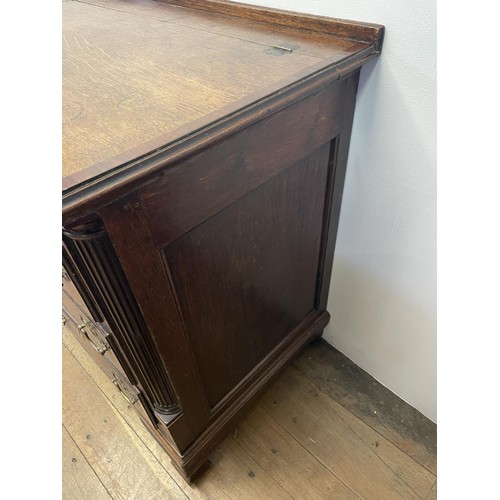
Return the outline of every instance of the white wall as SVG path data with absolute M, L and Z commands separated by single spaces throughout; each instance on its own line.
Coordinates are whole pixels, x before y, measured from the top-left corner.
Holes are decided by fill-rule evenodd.
M 332 321 L 325 331 L 324 338 L 378 380 L 431 419 L 436 422 L 436 68 L 436 0 L 329 0 L 245 0 L 249 3 L 328 16 L 384 24 L 386 31 L 382 55 L 378 61 L 369 63 L 362 69 L 331 285 L 329 305 Z

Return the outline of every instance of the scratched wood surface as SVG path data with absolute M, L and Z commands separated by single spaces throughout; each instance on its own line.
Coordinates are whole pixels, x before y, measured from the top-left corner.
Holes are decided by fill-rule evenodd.
M 234 434 L 226 439 L 212 456 L 210 466 L 196 483 L 188 486 L 173 467 L 167 456 L 143 426 L 137 415 L 71 334 L 63 330 L 63 435 L 67 450 L 63 454 L 63 498 L 69 500 L 76 498 L 116 498 L 139 499 L 153 498 L 228 499 L 349 499 L 353 498 L 378 499 L 394 498 L 431 500 L 436 498 L 436 475 L 394 444 L 393 434 L 386 430 L 380 433 L 364 420 L 362 412 L 351 411 L 340 402 L 332 397 L 335 393 L 317 385 L 306 373 L 300 362 L 311 357 L 309 347 L 264 395 Z M 354 410 L 357 392 L 353 389 L 350 406 Z
M 278 91 L 283 80 L 311 68 L 312 72 L 355 53 L 368 45 L 318 33 L 314 33 L 180 7 L 147 0 L 132 1 L 116 0 L 63 1 L 63 177 L 80 172 L 84 169 L 136 149 L 172 131 L 185 130 L 192 123 L 210 115 L 210 121 L 226 115 L 229 106 L 275 85 Z M 282 52 L 270 49 L 274 45 L 289 47 L 293 52 Z
M 65 498 L 70 498 L 73 500 L 84 500 L 90 497 L 96 500 L 110 500 L 110 496 L 75 443 L 63 425 L 62 434 L 62 477 L 63 483 L 62 488 Z

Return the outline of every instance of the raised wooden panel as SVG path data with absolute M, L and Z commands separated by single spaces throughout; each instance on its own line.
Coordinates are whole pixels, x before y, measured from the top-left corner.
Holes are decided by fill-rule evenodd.
M 186 331 L 203 383 L 209 405 L 214 408 L 312 309 L 314 305 L 330 150 L 330 143 L 326 143 L 311 154 L 171 244 L 163 251 L 176 291 Z

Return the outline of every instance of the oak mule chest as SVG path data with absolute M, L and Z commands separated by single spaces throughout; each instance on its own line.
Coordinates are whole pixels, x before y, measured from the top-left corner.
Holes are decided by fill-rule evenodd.
M 63 321 L 122 392 L 186 479 L 192 479 L 221 440 L 233 429 L 253 401 L 300 348 L 322 333 L 330 318 L 326 306 L 360 66 L 380 54 L 383 26 L 307 15 L 221 1 L 179 0 L 164 3 L 147 0 L 85 0 L 63 2 Z

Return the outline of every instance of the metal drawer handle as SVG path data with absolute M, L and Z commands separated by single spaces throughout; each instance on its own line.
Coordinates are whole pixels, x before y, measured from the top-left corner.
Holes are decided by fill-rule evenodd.
M 132 405 L 136 403 L 138 399 L 137 395 L 132 392 L 132 390 L 113 373 L 113 378 L 112 382 L 119 390 L 121 394 L 128 403 Z
M 81 324 L 77 327 L 81 333 L 93 346 L 100 354 L 104 354 L 110 347 L 107 341 L 104 337 L 99 331 L 95 329 L 90 321 L 86 320 Z

